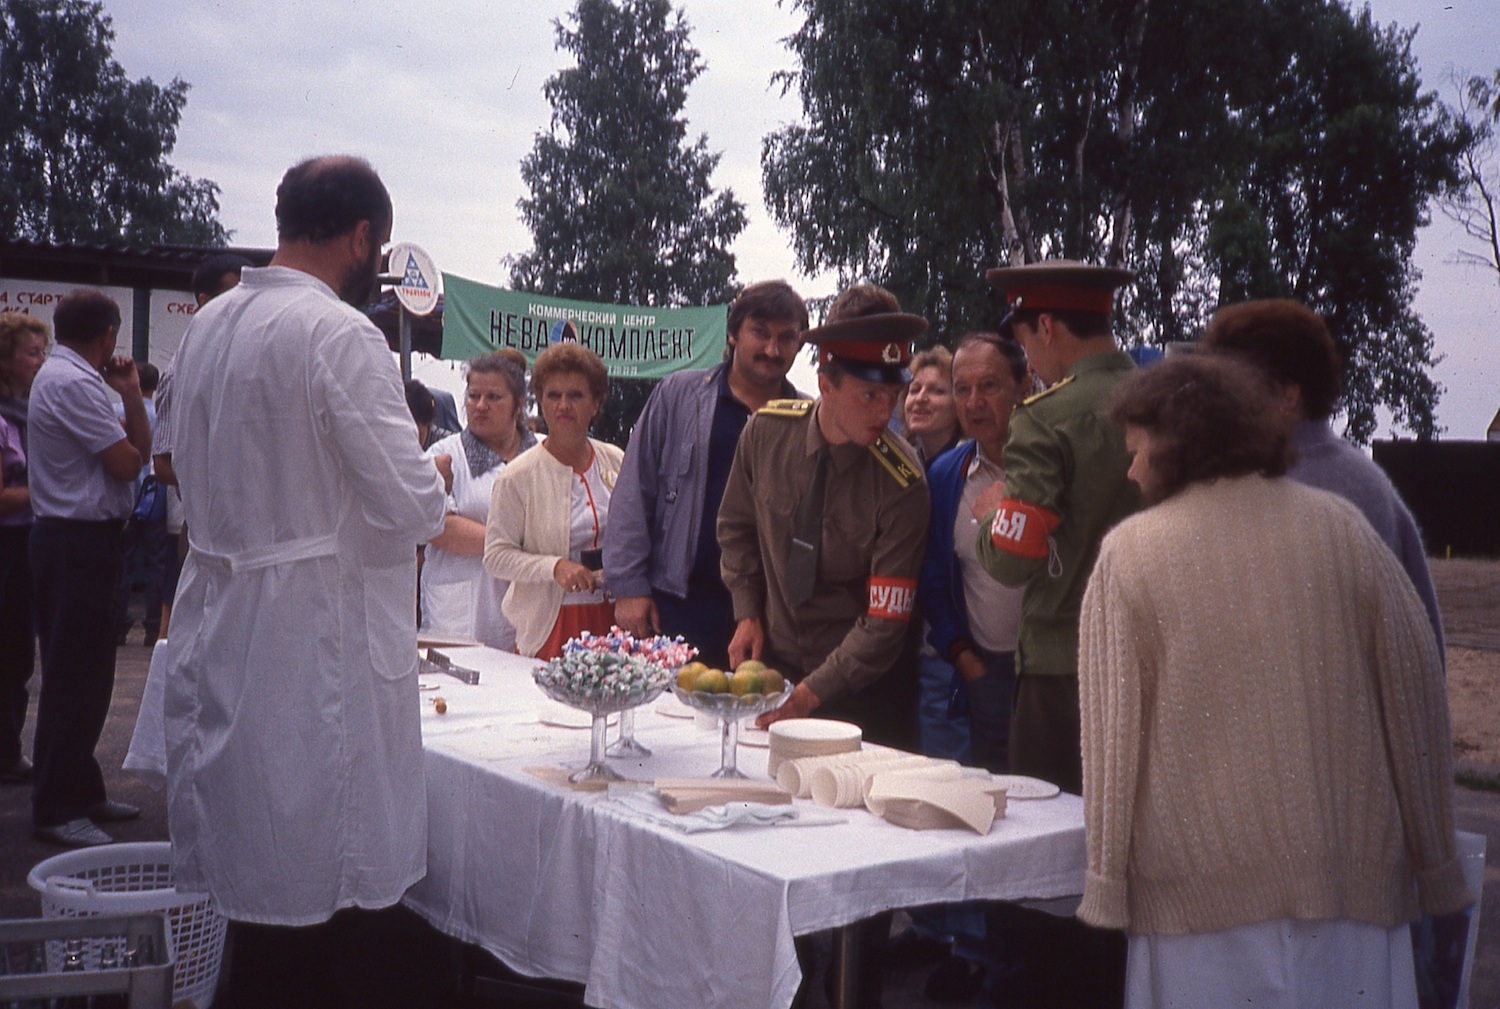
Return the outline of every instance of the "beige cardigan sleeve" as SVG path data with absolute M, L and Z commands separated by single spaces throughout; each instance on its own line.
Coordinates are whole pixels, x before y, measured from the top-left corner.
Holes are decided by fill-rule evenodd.
M 1088 862 L 1083 900 L 1077 914 L 1084 921 L 1097 927 L 1123 929 L 1130 924 L 1127 876 L 1141 753 L 1142 677 L 1148 675 L 1149 658 L 1139 653 L 1139 646 L 1153 640 L 1148 630 L 1139 626 L 1131 602 L 1132 596 L 1120 582 L 1129 565 L 1120 561 L 1120 542 L 1113 537 L 1106 540 L 1085 592 L 1080 619 L 1079 693 L 1083 750 L 1083 784 Z
M 1453 777 L 1451 731 L 1443 667 L 1427 613 L 1398 560 L 1367 526 L 1359 531 L 1369 541 L 1356 556 L 1367 556 L 1375 569 L 1366 580 L 1365 612 L 1372 614 L 1371 667 L 1376 671 L 1388 753 L 1407 848 L 1417 877 L 1420 906 L 1430 914 L 1446 914 L 1466 907 L 1474 901 L 1466 886 L 1457 852 L 1452 806 Z

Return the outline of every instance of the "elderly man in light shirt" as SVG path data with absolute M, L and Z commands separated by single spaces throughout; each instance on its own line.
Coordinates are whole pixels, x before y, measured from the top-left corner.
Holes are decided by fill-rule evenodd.
M 36 518 L 29 545 L 42 676 L 34 750 L 33 825 L 38 839 L 70 847 L 108 844 L 112 838 L 96 824 L 138 817 L 137 807 L 108 799 L 95 750 L 110 709 L 115 669 L 114 598 L 122 572 L 124 524 L 133 507 L 133 485 L 150 448 L 150 427 L 134 361 L 113 354 L 121 320 L 118 305 L 100 290 L 80 289 L 63 297 L 52 318 L 58 344 L 32 385 L 29 414 L 30 500 Z M 123 427 L 105 389 L 113 389 L 123 400 Z

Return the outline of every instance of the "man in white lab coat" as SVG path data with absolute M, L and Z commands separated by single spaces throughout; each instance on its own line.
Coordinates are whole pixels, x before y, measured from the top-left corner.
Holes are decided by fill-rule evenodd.
M 414 636 L 415 545 L 441 532 L 445 510 L 444 480 L 417 448 L 398 373 L 379 330 L 352 306 L 365 304 L 391 231 L 391 200 L 373 169 L 359 158 L 335 157 L 306 161 L 289 170 L 277 191 L 278 248 L 269 268 L 244 270 L 241 284 L 197 313 L 177 363 L 174 467 L 181 483 L 191 544 L 168 641 L 173 653 L 165 703 L 171 828 L 178 887 L 208 892 L 233 925 L 224 999 L 234 1006 L 421 1005 L 400 947 L 398 899 L 425 871 L 426 821 Z

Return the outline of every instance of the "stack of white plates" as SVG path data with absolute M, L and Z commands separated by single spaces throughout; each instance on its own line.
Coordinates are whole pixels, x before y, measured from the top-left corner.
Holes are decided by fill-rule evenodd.
M 769 729 L 768 773 L 775 778 L 783 761 L 857 751 L 862 747 L 862 732 L 858 726 L 847 722 L 815 718 L 786 719 L 772 723 Z

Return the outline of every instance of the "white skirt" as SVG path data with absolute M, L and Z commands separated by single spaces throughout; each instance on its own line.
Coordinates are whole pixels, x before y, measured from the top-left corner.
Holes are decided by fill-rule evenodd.
M 1125 1009 L 1212 1009 L 1218 1007 L 1266 1009 L 1270 1007 L 1336 1009 L 1417 1009 L 1417 1002 L 1410 929 L 1406 924 L 1390 929 L 1352 921 L 1303 921 L 1282 919 L 1209 933 L 1178 936 L 1144 934 L 1129 937 Z

